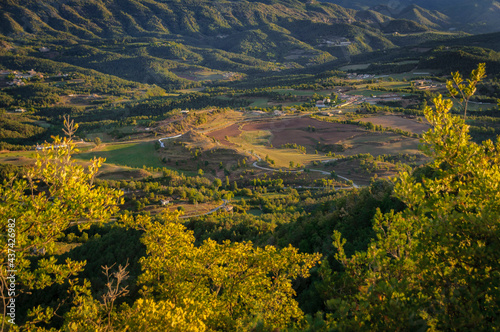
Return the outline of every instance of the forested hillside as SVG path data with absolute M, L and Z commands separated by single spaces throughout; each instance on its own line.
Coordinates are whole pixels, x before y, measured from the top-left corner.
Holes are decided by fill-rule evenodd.
M 383 34 L 392 32 L 409 33 L 427 31 L 436 27 L 427 22 L 421 22 L 410 16 L 399 17 L 394 23 L 389 16 L 373 11 L 358 11 L 327 3 L 295 1 L 252 2 L 242 1 L 204 1 L 186 2 L 168 1 L 164 2 L 131 0 L 125 2 L 103 1 L 68 2 L 61 4 L 56 1 L 52 2 L 20 1 L 11 0 L 0 4 L 3 17 L 0 34 L 8 38 L 36 38 L 38 47 L 47 47 L 53 43 L 66 47 L 92 41 L 89 46 L 96 47 L 96 40 L 116 44 L 132 37 L 139 40 L 152 42 L 167 39 L 170 43 L 137 49 L 126 48 L 124 56 L 130 59 L 141 57 L 141 61 L 171 69 L 173 65 L 157 60 L 161 59 L 180 60 L 185 66 L 194 64 L 221 69 L 222 65 L 237 71 L 257 67 L 262 70 L 267 67 L 275 70 L 281 67 L 273 63 L 277 61 L 287 68 L 309 64 L 318 64 L 351 54 L 395 47 L 399 40 Z M 121 62 L 118 55 L 109 56 L 102 53 L 100 58 L 88 59 L 106 66 L 125 66 L 128 62 Z M 70 49 L 59 53 L 84 57 L 88 50 L 78 53 Z M 117 53 L 116 47 L 105 50 Z M 237 53 L 240 60 L 234 62 Z M 435 37 L 439 38 L 440 34 L 435 32 Z M 114 64 L 107 64 L 113 58 Z
M 190 0 L 2 0 L 0 4 L 0 331 L 281 331 L 492 331 L 500 327 L 500 228 L 500 38 L 497 1 L 444 1 Z
M 10 217 L 2 223 L 2 230 L 10 237 L 2 237 L 1 275 L 3 299 L 11 303 L 15 294 L 16 309 L 3 316 L 2 330 L 17 325 L 43 331 L 55 330 L 90 331 L 159 331 L 254 330 L 307 331 L 421 329 L 456 330 L 473 329 L 488 330 L 498 324 L 498 273 L 500 178 L 500 140 L 472 143 L 467 123 L 467 105 L 485 75 L 485 68 L 482 64 L 472 72 L 466 84 L 458 72 L 446 83 L 450 95 L 462 98 L 463 113 L 457 116 L 450 113 L 453 103 L 439 95 L 434 100 L 434 107 L 424 107 L 425 117 L 432 127 L 424 133 L 422 150 L 430 160 L 415 169 L 407 168 L 391 181 L 373 179 L 368 187 L 348 191 L 322 190 L 314 193 L 282 187 L 292 181 L 299 184 L 301 175 L 291 173 L 253 179 L 253 188 L 240 179 L 241 190 L 236 182 L 209 181 L 201 175 L 190 177 L 165 169 L 159 178 L 148 177 L 144 182 L 96 181 L 96 175 L 104 160 L 94 159 L 84 167 L 74 160 L 75 144 L 72 140 L 79 126 L 64 117 L 65 138 L 56 137 L 51 148 L 40 150 L 34 165 L 26 168 L 24 179 L 10 175 L 0 188 L 0 214 Z M 142 211 L 142 204 L 164 189 L 200 202 L 210 197 L 224 197 L 224 205 L 233 195 L 246 198 L 233 206 L 231 213 L 183 222 L 174 211 L 153 215 Z M 122 209 L 131 203 L 124 193 L 139 188 L 151 194 L 136 200 L 138 214 Z M 260 206 L 266 213 L 261 218 L 243 213 L 248 206 Z M 276 189 L 287 194 L 270 197 L 263 194 Z M 62 244 L 73 247 L 65 254 L 60 252 Z
M 70 1 L 66 2 L 9 0 L 0 4 L 1 15 L 0 34 L 3 43 L 0 54 L 37 57 L 95 70 L 99 72 L 142 83 L 157 84 L 167 89 L 197 87 L 198 83 L 215 71 L 230 71 L 230 77 L 240 78 L 247 74 L 285 71 L 351 61 L 353 55 L 379 50 L 393 49 L 398 46 L 415 45 L 423 41 L 448 39 L 465 35 L 460 32 L 453 33 L 438 31 L 442 26 L 411 16 L 392 17 L 373 10 L 354 10 L 327 3 L 303 1 L 153 1 Z M 15 68 L 7 66 L 1 62 L 5 69 Z
M 327 2 L 338 4 L 345 7 L 356 9 L 374 9 L 385 15 L 395 18 L 406 18 L 422 23 L 426 22 L 429 26 L 447 28 L 461 29 L 471 33 L 477 33 L 498 32 L 499 29 L 498 22 L 500 18 L 500 3 L 495 0 L 479 0 L 475 1 L 459 0 L 439 0 L 441 1 L 423 0 L 377 1 L 377 4 L 370 0 L 324 0 Z

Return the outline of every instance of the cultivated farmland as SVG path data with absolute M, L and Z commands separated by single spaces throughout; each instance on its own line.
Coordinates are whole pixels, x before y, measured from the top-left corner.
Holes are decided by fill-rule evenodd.
M 292 143 L 305 146 L 313 146 L 319 142 L 327 144 L 334 144 L 346 139 L 351 138 L 363 134 L 365 131 L 354 125 L 349 125 L 324 122 L 318 120 L 307 118 L 295 118 L 295 119 L 266 122 L 256 122 L 245 124 L 241 129 L 245 131 L 264 130 L 270 131 L 272 135 L 271 142 L 274 146 L 278 147 L 283 144 Z
M 420 134 L 428 130 L 431 126 L 427 123 L 422 123 L 415 120 L 407 118 L 403 116 L 391 115 L 382 115 L 378 116 L 374 116 L 361 119 L 360 121 L 365 122 L 370 122 L 376 125 L 380 125 L 386 127 L 396 128 L 418 134 Z

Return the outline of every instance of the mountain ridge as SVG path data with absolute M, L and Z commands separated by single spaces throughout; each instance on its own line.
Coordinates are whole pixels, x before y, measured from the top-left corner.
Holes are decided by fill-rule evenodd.
M 354 9 L 371 9 L 380 10 L 386 15 L 396 18 L 410 18 L 400 16 L 407 12 L 413 8 L 419 7 L 417 17 L 420 15 L 426 17 L 431 13 L 434 18 L 430 21 L 443 29 L 455 29 L 477 34 L 495 32 L 500 31 L 500 2 L 496 0 L 478 0 L 474 1 L 462 0 L 442 0 L 438 1 L 430 0 L 400 0 L 396 1 L 386 0 L 378 0 L 379 4 L 374 6 L 373 1 L 369 0 L 321 0 L 323 1 Z
M 192 86 L 187 77 L 194 77 L 197 72 L 230 71 L 240 75 L 306 68 L 338 62 L 349 62 L 351 57 L 362 53 L 415 45 L 424 41 L 454 38 L 464 34 L 439 31 L 429 19 L 445 19 L 445 17 L 416 6 L 411 7 L 398 19 L 373 10 L 357 10 L 326 2 L 290 0 L 263 0 L 259 1 L 227 0 L 206 1 L 144 0 L 49 0 L 42 2 L 30 0 L 8 0 L 0 4 L 0 35 L 0 39 L 22 48 L 30 56 L 49 57 L 54 60 L 99 71 L 125 79 L 157 84 L 167 88 Z M 404 17 L 414 13 L 420 14 L 422 23 Z M 44 48 L 52 49 L 48 54 L 38 51 Z M 132 74 L 125 69 L 132 68 Z

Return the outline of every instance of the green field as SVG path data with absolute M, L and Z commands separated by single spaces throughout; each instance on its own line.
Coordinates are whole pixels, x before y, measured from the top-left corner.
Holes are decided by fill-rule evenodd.
M 11 151 L 7 152 L 4 152 L 0 153 L 0 159 L 5 159 L 18 157 L 33 158 L 36 156 L 36 152 L 34 151 Z
M 495 108 L 497 106 L 496 104 L 488 103 L 479 104 L 475 103 L 469 103 L 467 107 L 468 110 L 486 110 L 491 108 Z M 455 107 L 459 108 L 459 106 L 457 102 L 455 101 L 454 103 Z
M 220 80 L 224 79 L 224 76 L 222 74 L 222 73 L 212 71 L 208 71 L 204 70 L 205 71 L 199 71 L 194 73 L 194 76 L 198 78 L 200 80 Z
M 248 98 L 253 101 L 249 106 L 252 107 L 267 107 L 268 105 L 268 98 Z
M 411 87 L 410 82 L 404 82 L 397 80 L 393 81 L 385 81 L 377 83 L 369 84 L 368 85 L 376 87 L 395 88 L 406 88 Z M 384 92 L 384 94 L 391 93 L 393 92 Z M 366 84 L 362 84 L 361 86 L 366 86 Z
M 106 163 L 111 164 L 131 167 L 142 168 L 144 165 L 148 167 L 164 167 L 157 154 L 154 148 L 154 142 L 142 142 L 140 143 L 117 144 L 111 145 L 107 145 L 96 151 L 81 153 L 75 156 L 75 158 L 83 160 L 89 160 L 95 157 L 99 157 L 106 158 Z

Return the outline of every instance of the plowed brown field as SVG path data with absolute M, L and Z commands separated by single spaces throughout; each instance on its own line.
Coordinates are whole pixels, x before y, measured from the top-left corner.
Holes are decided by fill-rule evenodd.
M 431 126 L 427 123 L 420 123 L 415 120 L 393 115 L 381 115 L 383 116 L 369 117 L 360 119 L 360 121 L 365 122 L 370 122 L 376 125 L 381 125 L 385 127 L 390 127 L 397 128 L 414 133 L 420 134 L 428 130 Z
M 241 132 L 239 128 L 239 124 L 236 123 L 222 129 L 214 131 L 211 132 L 206 134 L 207 136 L 212 137 L 218 140 L 222 145 L 229 146 L 235 146 L 235 144 L 228 141 L 225 137 L 235 137 L 241 134 Z
M 295 143 L 299 145 L 314 145 L 318 142 L 325 144 L 333 144 L 343 140 L 363 134 L 365 131 L 357 126 L 344 124 L 330 123 L 308 118 L 297 118 L 293 119 L 264 122 L 254 122 L 246 124 L 241 129 L 246 131 L 267 130 L 271 132 L 273 136 L 271 141 L 274 146 L 279 146 L 288 143 Z M 309 126 L 315 129 L 315 131 L 308 131 Z

